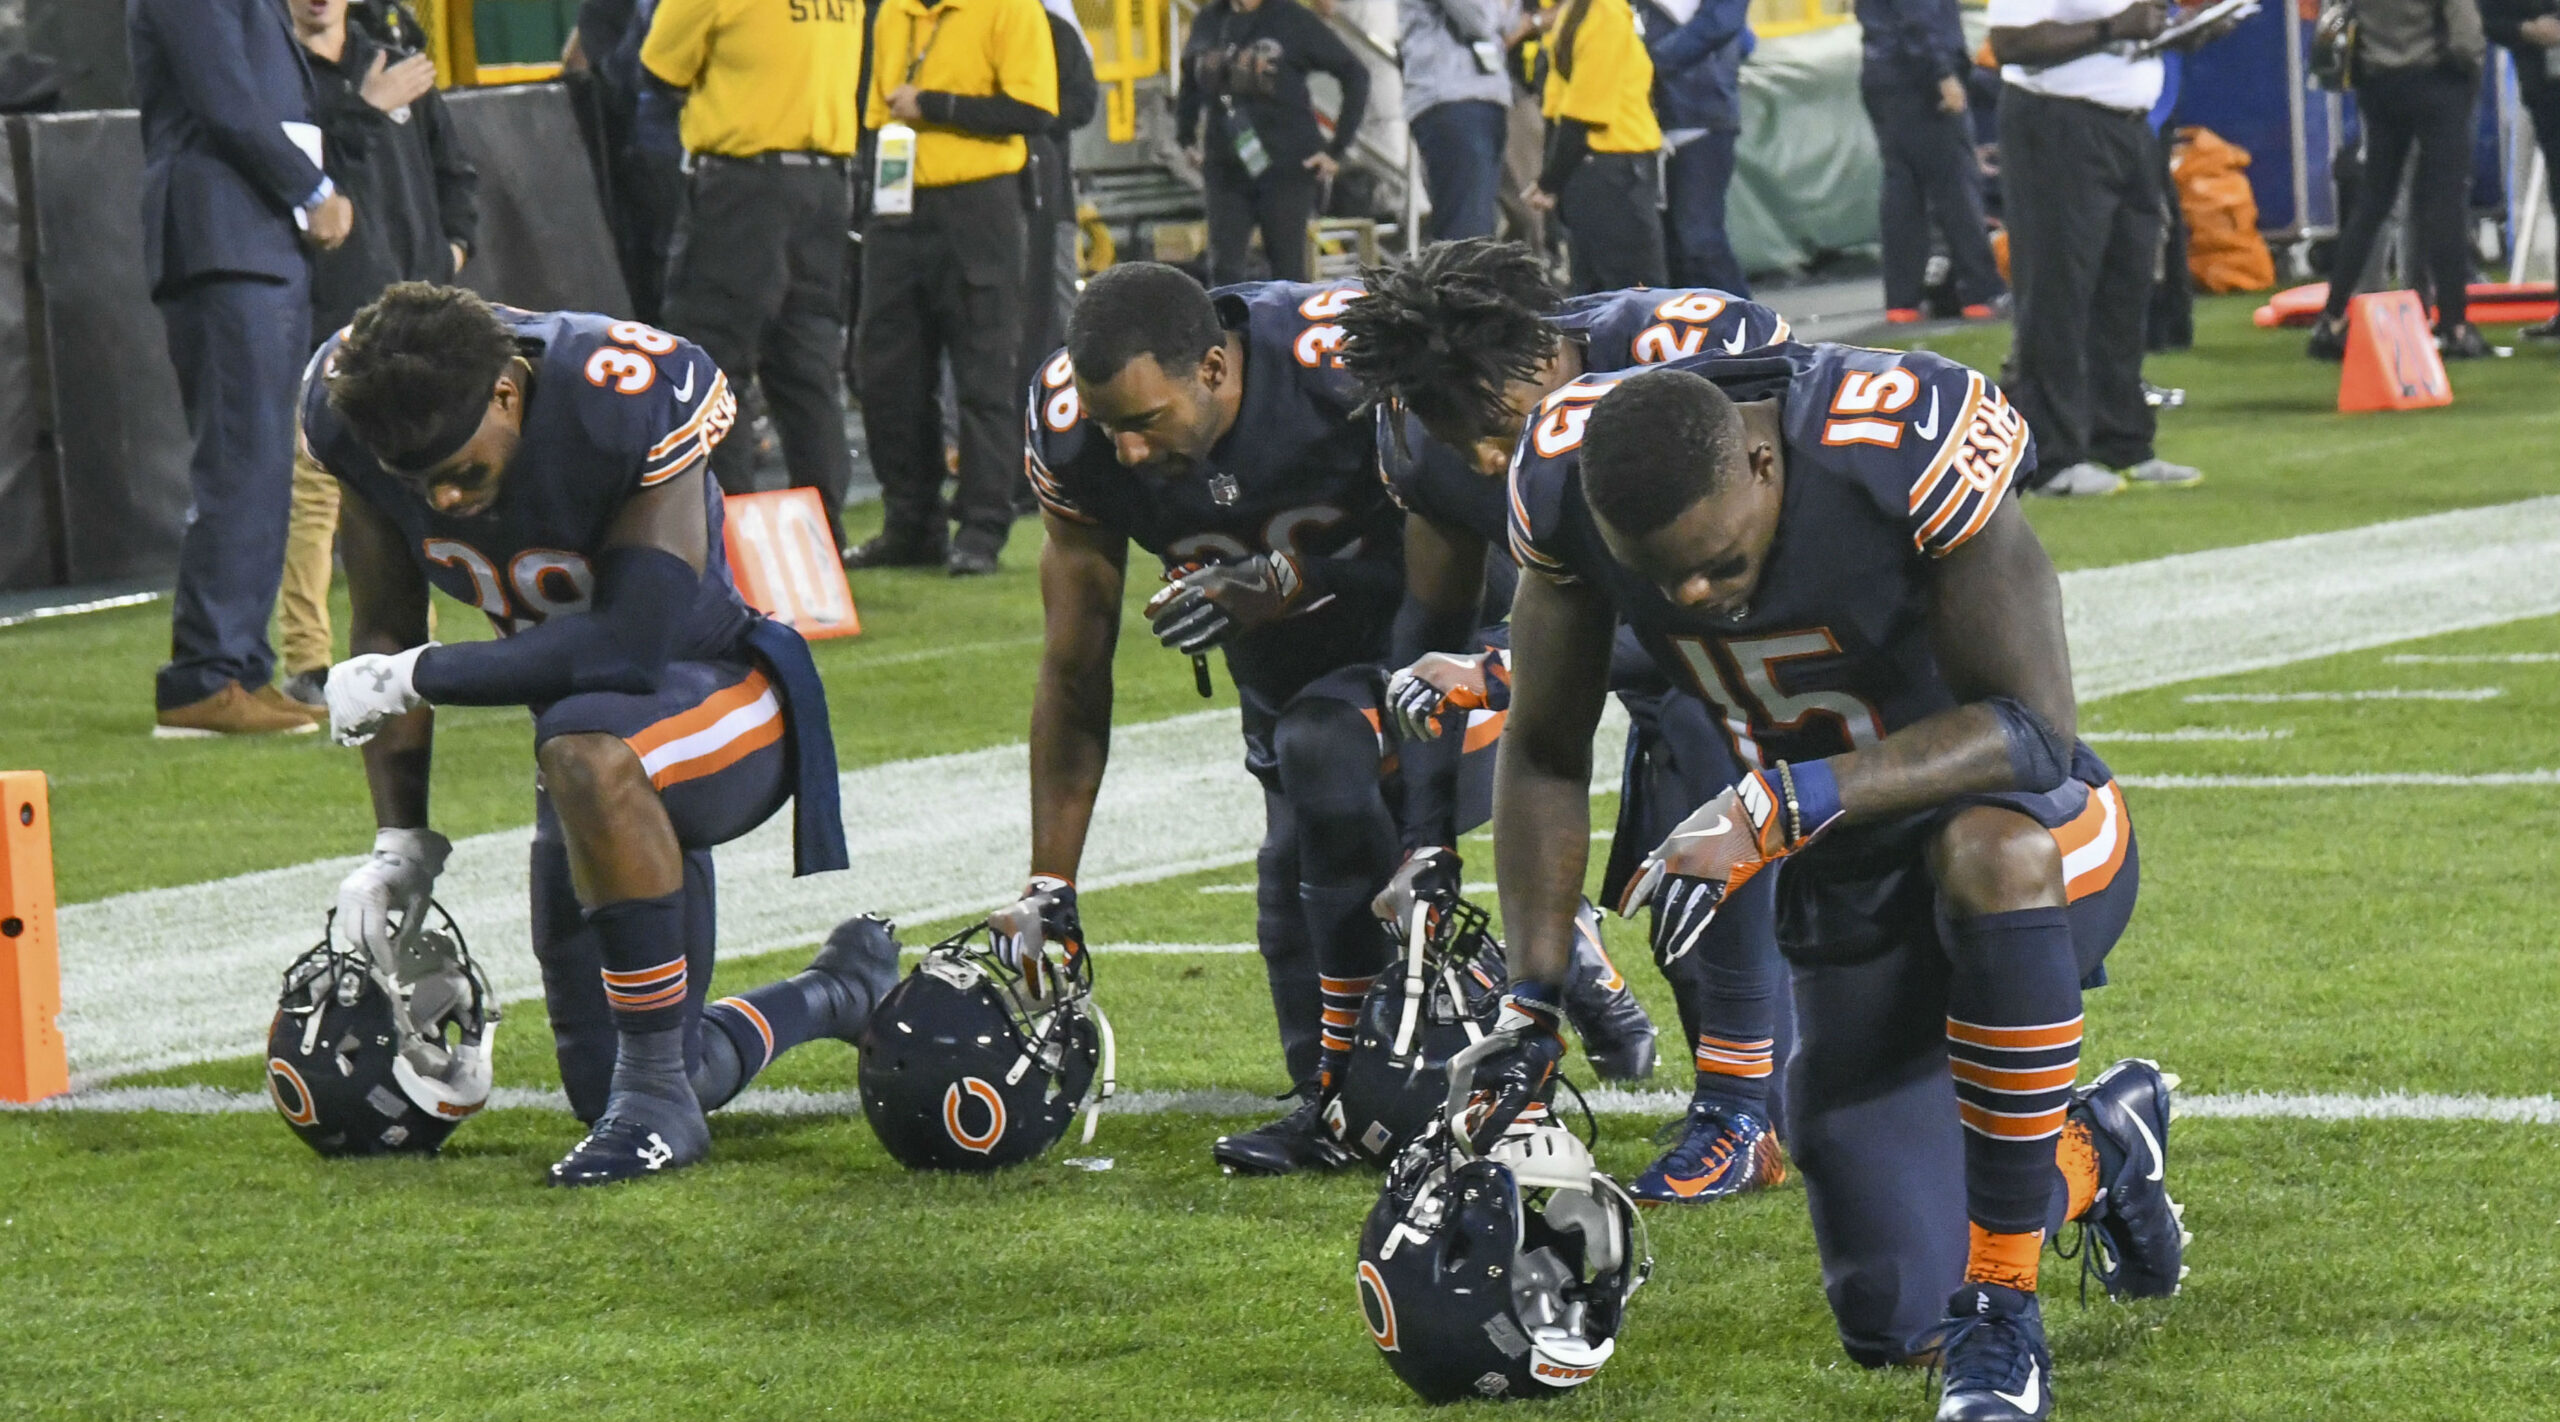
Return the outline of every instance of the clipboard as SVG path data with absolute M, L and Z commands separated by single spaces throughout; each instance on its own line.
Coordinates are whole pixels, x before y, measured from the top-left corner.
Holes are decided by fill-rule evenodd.
M 2260 0 L 2216 0 L 2218 2 L 2180 16 L 2156 36 L 2135 46 L 2131 54 L 2136 58 L 2155 57 L 2189 37 L 2226 20 L 2244 20 L 2258 13 L 2261 7 Z

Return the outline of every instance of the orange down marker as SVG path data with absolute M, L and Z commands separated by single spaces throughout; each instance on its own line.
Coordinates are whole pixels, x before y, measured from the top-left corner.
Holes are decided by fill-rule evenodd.
M 2454 396 L 2423 307 L 2413 290 L 2361 294 L 2349 302 L 2349 329 L 2337 403 L 2340 412 L 2411 409 L 2450 405 Z
M 0 771 L 0 1099 L 23 1103 L 45 1099 L 68 1090 L 67 1053 L 59 1022 L 61 999 L 47 783 L 42 771 Z
M 747 604 L 795 629 L 807 640 L 856 635 L 861 629 L 847 577 L 825 520 L 824 506 L 813 488 L 794 489 L 724 496 L 725 545 L 734 581 Z

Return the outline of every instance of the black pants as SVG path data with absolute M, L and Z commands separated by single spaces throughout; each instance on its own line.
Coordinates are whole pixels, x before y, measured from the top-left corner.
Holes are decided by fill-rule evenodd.
M 961 545 L 990 554 L 1004 546 L 1014 515 L 1010 493 L 1021 466 L 1021 318 L 1025 260 L 1025 216 L 1018 174 L 916 190 L 912 217 L 871 219 L 865 230 L 861 316 L 856 338 L 872 460 L 883 491 L 886 536 L 930 548 L 944 547 L 955 519 Z M 947 357 L 958 397 L 958 482 L 956 496 L 947 506 L 941 492 L 946 472 L 944 427 L 939 399 L 941 368 Z
M 2530 115 L 2546 167 L 2546 196 L 2553 209 L 2555 220 L 2560 220 L 2560 78 L 2530 76 L 2528 72 L 2544 65 L 2546 50 L 2518 49 L 2515 54 L 2519 77 L 2519 98 Z
M 1665 205 L 1661 215 L 1666 239 L 1668 278 L 1673 285 L 1710 287 L 1744 297 L 1752 295 L 1749 283 L 1730 242 L 1727 230 L 1727 196 L 1737 161 L 1738 129 L 1711 129 L 1694 137 L 1667 155 L 1664 161 Z
M 2330 317 L 2342 316 L 2364 277 L 2377 238 L 2396 201 L 2401 176 L 2414 148 L 2417 162 L 2410 189 L 2410 223 L 2419 251 L 2410 254 L 2411 277 L 2422 269 L 2432 281 L 2440 326 L 2466 321 L 2470 265 L 2464 228 L 2473 167 L 2472 125 L 2480 76 L 2472 71 L 2421 68 L 2367 71 L 2356 80 L 2355 95 L 2365 134 L 2365 182 L 2342 230 L 2333 261 L 2326 310 Z
M 1989 303 L 2003 290 L 1987 236 L 1969 116 L 1943 112 L 1935 86 L 1879 82 L 1862 86 L 1861 95 L 1878 140 L 1883 170 L 1880 216 L 1884 291 L 1887 308 L 1916 309 L 1922 305 L 1933 231 L 1946 243 L 1959 300 L 1962 304 Z
M 1247 257 L 1253 231 L 1260 230 L 1272 280 L 1308 281 L 1312 276 L 1307 229 L 1315 209 L 1317 182 L 1313 173 L 1294 163 L 1278 160 L 1257 179 L 1247 176 L 1239 165 L 1213 160 L 1204 165 L 1211 285 L 1225 285 L 1248 280 Z
M 699 343 L 741 390 L 751 378 L 775 424 L 792 486 L 818 489 L 839 548 L 844 543 L 839 514 L 851 479 L 839 363 L 844 340 L 844 278 L 850 193 L 847 169 L 840 163 L 785 165 L 770 161 L 735 161 L 706 155 L 699 160 L 670 256 L 665 312 L 668 328 Z M 713 468 L 724 491 L 754 491 L 754 440 L 742 428 L 714 451 Z
M 307 281 L 245 277 L 204 279 L 157 298 L 193 444 L 189 464 L 190 502 L 178 560 L 170 661 L 157 672 L 156 708 L 173 710 L 215 696 L 228 681 L 252 691 L 270 681 L 275 660 L 266 632 L 280 583 L 288 528 L 299 379 L 309 354 L 311 314 Z
M 1658 153 L 1592 155 L 1577 168 L 1558 197 L 1557 213 L 1571 237 L 1571 278 L 1575 295 L 1669 283 L 1658 194 Z
M 2033 430 L 2040 473 L 2047 476 L 2086 459 L 2121 467 L 2152 458 L 2156 419 L 2141 390 L 2145 322 L 2163 235 L 2156 140 L 2143 115 L 2029 92 L 2013 85 L 2003 88 L 1998 121 L 2011 252 L 2015 336 L 2002 384 Z

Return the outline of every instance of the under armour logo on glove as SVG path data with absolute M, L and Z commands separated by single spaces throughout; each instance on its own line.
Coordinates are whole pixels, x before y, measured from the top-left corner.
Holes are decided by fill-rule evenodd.
M 394 654 L 363 654 L 337 664 L 330 672 L 325 691 L 333 737 L 340 745 L 357 746 L 369 741 L 388 721 L 428 704 L 414 689 L 413 679 L 417 659 L 438 644 L 432 642 Z

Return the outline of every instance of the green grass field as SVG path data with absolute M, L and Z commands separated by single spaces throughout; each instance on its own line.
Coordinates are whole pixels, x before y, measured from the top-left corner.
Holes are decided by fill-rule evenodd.
M 1207 1141 L 1236 1120 L 1104 1113 L 1100 1140 L 991 1181 L 908 1176 L 854 1119 L 724 1115 L 711 1163 L 649 1186 L 562 1196 L 537 1184 L 577 1131 L 560 1113 L 499 1109 L 468 1122 L 440 1160 L 324 1164 L 264 1115 L 0 1114 L 0 1417 L 1354 1419 L 1413 1410 L 1359 1326 L 1350 1260 L 1375 1179 L 1227 1180 L 1208 1167 Z M 2560 1046 L 2560 959 L 2550 950 L 2560 792 L 2549 786 L 2131 790 L 2143 855 L 2143 905 L 2089 1008 L 2091 1062 L 2140 1053 L 2183 1073 L 2190 1092 L 2551 1094 Z M 2560 1379 L 2553 1127 L 2468 1121 L 2192 1119 L 2172 1139 L 2173 1183 L 2196 1234 L 2188 1292 L 2165 1305 L 2079 1307 L 2067 1264 L 2046 1273 L 2061 1412 L 2082 1419 L 2512 1418 L 2546 1415 Z M 2029 510 L 2063 567 L 2098 566 L 2557 492 L 2555 364 L 2546 354 L 2456 369 L 2452 410 L 2350 419 L 2329 412 L 2334 372 L 2301 359 L 2298 334 L 2254 332 L 2239 298 L 2203 307 L 2198 350 L 2151 364 L 2191 402 L 2163 419 L 2162 452 L 2206 467 L 2203 488 Z M 355 756 L 318 742 L 221 746 L 149 741 L 148 678 L 165 645 L 166 608 L 139 608 L 0 631 L 16 698 L 0 729 L 0 765 L 51 773 L 61 897 L 72 903 L 358 852 L 369 828 Z M 2390 656 L 2560 652 L 2560 619 L 2545 618 L 2106 699 L 2083 713 L 2088 733 L 2265 730 L 2257 741 L 2099 742 L 2121 776 L 2515 772 L 2560 768 L 2560 662 L 2399 663 Z M 1734 1203 L 1649 1217 L 1660 1264 L 1607 1371 L 1559 1414 L 1643 1418 L 1917 1418 L 1934 1405 L 1918 1375 L 1860 1373 L 1834 1344 L 1798 1185 Z M 870 575 L 856 584 L 867 634 L 819 648 L 847 767 L 1020 740 L 1039 631 L 1027 526 L 995 579 Z M 1128 1090 L 1277 1088 L 1261 965 L 1249 955 L 1110 957 L 1110 942 L 1248 942 L 1253 906 L 1238 868 L 1095 892 L 1085 899 Z M 518 712 L 448 714 L 435 776 L 438 826 L 457 837 L 528 820 L 530 739 Z M 1188 668 L 1134 628 L 1121 647 L 1119 714 L 1128 723 L 1198 710 Z M 538 1005 L 512 1009 L 499 1045 L 501 1085 L 557 1083 Z M 2496 688 L 2476 701 L 2189 702 L 2192 695 L 2397 687 Z M 824 1042 L 782 1061 L 760 1084 L 849 1091 L 853 1053 Z M 1623 1175 L 1649 1159 L 1648 1118 L 1604 1117 L 1600 1158 Z M 127 1080 L 256 1090 L 259 1066 L 244 1057 Z M 1670 1006 L 1635 934 L 1611 941 L 1659 1018 Z M 722 965 L 724 992 L 796 969 L 784 953 Z M 1948 353 L 1996 369 L 1998 334 L 1945 337 Z M 1490 875 L 1489 845 L 1475 839 L 1470 878 Z

